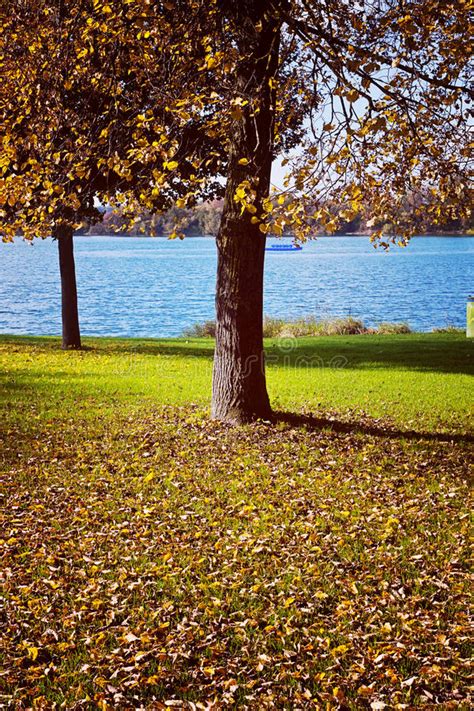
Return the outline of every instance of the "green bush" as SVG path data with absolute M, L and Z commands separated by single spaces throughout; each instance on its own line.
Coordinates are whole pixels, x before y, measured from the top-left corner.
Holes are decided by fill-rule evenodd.
M 324 331 L 322 335 L 354 335 L 367 333 L 368 330 L 362 321 L 352 317 L 336 318 L 335 320 L 324 322 Z
M 452 325 L 449 324 L 443 327 L 434 328 L 432 332 L 435 333 L 459 333 L 463 332 L 464 329 L 460 329 Z
M 383 322 L 378 325 L 377 329 L 377 333 L 382 334 L 408 334 L 412 332 L 408 324 L 404 323 L 399 323 Z
M 210 320 L 202 323 L 197 323 L 182 332 L 185 337 L 195 338 L 199 338 L 206 337 L 215 338 L 216 332 L 216 324 L 214 320 Z
M 287 323 L 283 319 L 279 319 L 270 317 L 265 317 L 263 327 L 263 334 L 265 338 L 273 338 L 280 337 L 282 331 Z

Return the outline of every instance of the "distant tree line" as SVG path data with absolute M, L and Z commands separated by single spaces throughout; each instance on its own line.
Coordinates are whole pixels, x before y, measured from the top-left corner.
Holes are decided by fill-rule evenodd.
M 174 206 L 162 214 L 152 214 L 145 211 L 138 213 L 133 221 L 119 210 L 105 209 L 101 221 L 91 226 L 86 225 L 77 232 L 81 234 L 112 235 L 122 234 L 136 236 L 167 236 L 176 231 L 186 236 L 217 236 L 222 214 L 223 200 L 214 201 L 200 204 L 193 208 L 182 208 Z M 340 213 L 345 210 L 334 206 L 329 206 L 330 211 L 340 217 L 340 226 L 335 233 L 339 235 L 356 234 L 370 234 L 375 229 L 368 216 L 361 211 L 349 220 L 343 220 Z M 426 221 L 420 226 L 419 234 L 462 233 L 472 231 L 473 226 L 472 220 L 447 218 L 435 224 Z M 392 226 L 389 222 L 375 225 L 385 234 L 390 234 Z M 323 234 L 324 230 L 319 230 L 318 234 Z M 286 234 L 291 235 L 291 229 Z
M 106 209 L 101 221 L 91 226 L 85 226 L 80 232 L 97 235 L 108 235 L 121 234 L 134 235 L 165 236 L 177 232 L 187 236 L 217 235 L 223 207 L 221 201 L 215 201 L 208 203 L 204 203 L 190 209 L 174 206 L 162 214 L 154 214 L 144 211 L 137 214 L 132 223 L 129 216 L 124 215 L 120 210 Z

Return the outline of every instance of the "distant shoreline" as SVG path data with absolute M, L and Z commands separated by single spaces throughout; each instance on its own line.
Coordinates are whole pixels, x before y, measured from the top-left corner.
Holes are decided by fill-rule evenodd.
M 156 235 L 152 235 L 144 233 L 95 233 L 91 232 L 85 233 L 80 231 L 75 233 L 75 237 L 96 237 L 139 238 L 162 239 L 170 239 L 169 235 L 164 234 Z M 455 237 L 459 238 L 468 237 L 474 237 L 474 232 L 457 232 L 441 231 L 436 232 L 417 234 L 411 238 Z M 338 233 L 329 235 L 327 234 L 317 234 L 309 238 L 309 240 L 318 239 L 331 239 L 339 237 L 370 238 L 370 234 L 361 232 L 359 233 Z M 216 235 L 208 234 L 192 234 L 185 235 L 183 239 L 192 239 L 211 238 L 215 239 Z M 293 235 L 285 235 L 281 236 L 273 235 L 268 235 L 267 238 L 275 240 L 288 239 L 293 239 Z M 183 241 L 175 238 L 173 241 Z

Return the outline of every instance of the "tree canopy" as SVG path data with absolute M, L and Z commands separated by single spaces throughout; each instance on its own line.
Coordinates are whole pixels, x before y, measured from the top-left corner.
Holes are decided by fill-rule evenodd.
M 1 92 L 2 135 L 2 230 L 9 235 L 20 229 L 27 235 L 48 234 L 58 209 L 93 216 L 94 199 L 127 205 L 131 214 L 137 202 L 151 211 L 178 200 L 178 206 L 192 206 L 197 200 L 221 195 L 229 167 L 229 139 L 246 116 L 258 116 L 263 88 L 251 92 L 236 78 L 248 60 L 250 36 L 256 52 L 264 29 L 250 2 L 151 2 L 147 0 L 66 2 L 4 2 L 1 66 L 5 78 Z M 463 215 L 468 207 L 466 172 L 469 157 L 467 116 L 470 96 L 468 85 L 469 33 L 466 26 L 470 2 L 437 0 L 350 2 L 343 0 L 297 2 L 270 2 L 265 10 L 275 29 L 282 29 L 277 66 L 270 83 L 276 99 L 272 156 L 288 161 L 287 196 L 279 194 L 256 208 L 251 152 L 236 158 L 243 172 L 234 198 L 260 222 L 262 231 L 308 233 L 316 221 L 331 231 L 338 223 L 326 206 L 328 199 L 345 205 L 347 220 L 362 204 L 370 206 L 372 224 L 391 222 L 396 233 L 403 234 L 420 225 L 425 216 Z M 421 193 L 426 195 L 400 218 L 400 204 Z

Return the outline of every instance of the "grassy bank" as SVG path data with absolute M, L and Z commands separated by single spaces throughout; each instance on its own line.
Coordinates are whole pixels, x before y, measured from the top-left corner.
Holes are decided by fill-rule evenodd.
M 63 354 L 56 339 L 0 337 L 1 474 L 2 478 L 1 571 L 5 611 L 2 619 L 0 701 L 13 707 L 120 708 L 234 708 L 403 708 L 422 707 L 468 708 L 468 568 L 470 427 L 473 345 L 457 334 L 329 337 L 268 341 L 269 385 L 273 401 L 282 413 L 277 423 L 232 428 L 207 421 L 213 343 L 205 339 L 155 341 L 85 339 L 89 350 Z
M 388 418 L 398 426 L 463 431 L 468 427 L 472 401 L 471 376 L 474 371 L 474 345 L 461 333 L 371 335 L 270 339 L 266 340 L 269 391 L 274 406 L 280 410 L 326 414 L 331 411 L 341 414 L 356 410 L 371 416 Z M 211 339 L 144 340 L 132 339 L 85 339 L 86 351 L 63 353 L 58 347 L 58 339 L 5 337 L 0 337 L 1 397 L 7 418 L 23 417 L 25 407 L 29 418 L 67 415 L 72 411 L 85 417 L 93 417 L 101 410 L 141 407 L 144 403 L 174 405 L 195 404 L 206 409 L 210 397 L 213 344 Z

